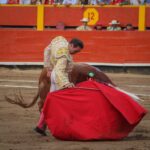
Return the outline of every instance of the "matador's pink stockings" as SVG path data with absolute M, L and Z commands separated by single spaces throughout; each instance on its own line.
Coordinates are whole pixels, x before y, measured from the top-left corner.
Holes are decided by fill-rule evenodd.
M 37 125 L 38 127 L 39 128 L 43 130 L 45 130 L 46 126 L 43 112 L 41 112 L 40 117 L 40 118 Z

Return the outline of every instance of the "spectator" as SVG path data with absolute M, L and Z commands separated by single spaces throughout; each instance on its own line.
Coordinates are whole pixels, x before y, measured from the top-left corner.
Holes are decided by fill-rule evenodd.
M 64 0 L 63 3 L 65 5 L 74 5 L 79 4 L 79 0 Z
M 127 24 L 125 28 L 124 29 L 124 30 L 129 31 L 133 31 L 134 30 L 134 26 L 133 28 L 132 24 L 128 23 L 130 24 Z
M 7 4 L 19 4 L 19 0 L 8 0 Z
M 146 0 L 130 0 L 130 4 L 133 5 L 139 5 L 144 4 L 144 1 Z
M 130 0 L 113 0 L 109 3 L 112 5 L 129 5 L 130 4 Z
M 59 4 L 57 3 L 61 4 L 63 3 L 60 3 L 60 0 L 55 1 L 57 0 L 31 0 L 31 1 L 35 1 L 36 3 L 34 4 L 51 4 L 49 5 L 55 4 Z M 37 1 L 38 1 L 38 2 L 37 3 Z M 31 3 L 32 3 L 33 2 L 31 2 Z
M 145 3 L 146 5 L 150 5 L 150 0 L 146 0 Z
M 65 28 L 65 24 L 62 22 L 58 22 L 56 26 L 56 29 L 60 30 L 64 30 Z
M 125 0 L 121 3 L 119 4 L 121 5 L 130 5 L 130 0 Z
M 100 22 L 98 23 L 94 26 L 95 31 L 96 30 L 104 30 L 103 24 Z
M 37 0 L 31 0 L 31 4 L 33 5 L 37 4 Z
M 98 0 L 98 4 L 101 5 L 109 5 L 111 2 L 111 0 Z
M 88 5 L 89 1 L 87 0 L 78 0 L 81 2 L 78 2 L 82 5 Z
M 111 0 L 110 5 L 120 5 L 118 4 L 123 3 L 121 2 L 125 0 Z
M 22 4 L 31 4 L 31 0 L 20 0 L 19 3 Z
M 89 0 L 88 3 L 94 5 L 103 5 L 110 4 L 111 0 Z
M 8 0 L 0 0 L 0 4 L 7 4 L 8 2 Z
M 96 5 L 103 5 L 110 4 L 111 0 L 89 0 L 89 4 Z
M 49 4 L 62 4 L 63 2 L 63 0 L 49 0 Z
M 89 0 L 89 4 L 93 5 L 97 5 L 99 2 L 98 0 Z
M 84 18 L 80 21 L 84 24 L 76 28 L 76 30 L 81 31 L 87 30 L 90 31 L 93 29 L 87 25 L 89 21 L 89 19 L 88 18 Z
M 120 23 L 116 20 L 112 20 L 109 24 L 109 26 L 107 28 L 108 31 L 117 31 L 121 30 Z

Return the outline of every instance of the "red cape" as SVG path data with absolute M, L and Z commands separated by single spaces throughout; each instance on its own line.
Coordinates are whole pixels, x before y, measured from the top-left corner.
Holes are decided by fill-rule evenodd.
M 94 81 L 86 81 L 79 84 L 74 88 L 71 88 L 54 92 L 48 94 L 43 108 L 43 112 L 45 117 L 45 120 L 51 132 L 55 137 L 65 140 L 82 140 L 115 139 L 120 139 L 126 137 L 143 117 L 146 113 L 146 110 L 140 105 L 127 95 L 111 87 L 104 84 L 98 83 Z

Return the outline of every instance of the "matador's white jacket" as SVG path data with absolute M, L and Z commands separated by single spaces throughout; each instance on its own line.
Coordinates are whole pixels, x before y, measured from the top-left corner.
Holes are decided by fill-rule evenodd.
M 51 76 L 51 82 L 54 82 L 56 87 L 55 91 L 56 90 L 57 90 L 67 87 L 68 84 L 72 84 L 69 82 L 68 71 L 69 73 L 72 69 L 73 63 L 71 56 L 69 52 L 68 46 L 68 42 L 64 37 L 60 36 L 59 36 L 55 38 L 54 38 L 49 45 L 45 48 L 44 53 L 44 67 L 50 68 L 50 71 L 51 69 L 53 74 Z

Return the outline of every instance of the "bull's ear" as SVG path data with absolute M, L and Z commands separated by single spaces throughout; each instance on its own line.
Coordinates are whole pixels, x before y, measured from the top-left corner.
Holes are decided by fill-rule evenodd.
M 96 75 L 92 72 L 89 72 L 88 75 L 91 79 L 92 78 Z

